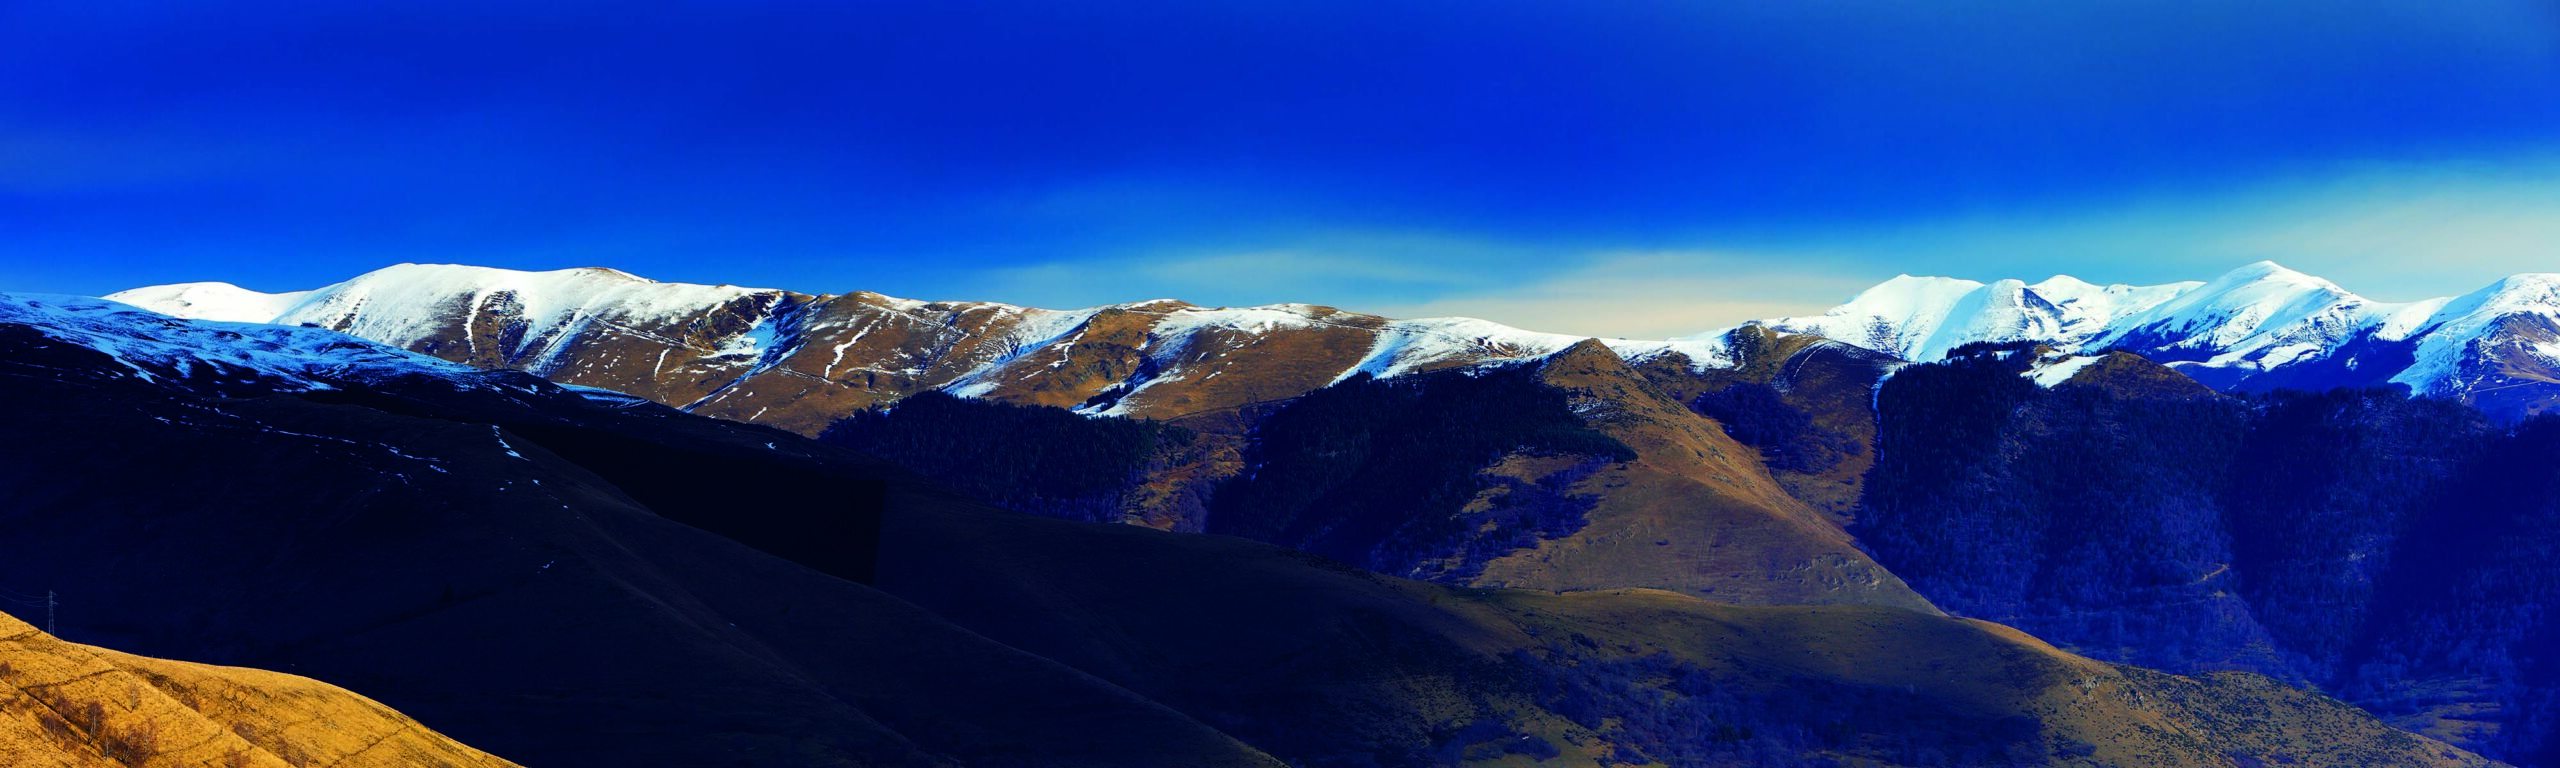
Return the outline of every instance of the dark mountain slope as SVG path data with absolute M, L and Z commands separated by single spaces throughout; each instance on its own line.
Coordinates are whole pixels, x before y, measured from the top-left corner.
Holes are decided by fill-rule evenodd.
M 2347 652 L 2358 664 L 2349 690 L 2395 716 L 2478 736 L 2486 748 L 2524 765 L 2560 765 L 2560 617 L 2553 608 L 2560 604 L 2560 534 L 2560 417 L 2536 416 L 2482 439 L 2451 474 L 2414 505 L 2423 520 L 2400 537 L 2365 626 Z
M 1111 523 L 1144 513 L 1141 489 L 1153 476 L 1168 472 L 1197 440 L 1192 431 L 1158 422 L 1110 416 L 1084 416 L 1062 409 L 956 397 L 939 391 L 927 391 L 899 400 L 891 407 L 868 409 L 836 422 L 817 437 L 822 442 L 886 458 L 999 506 L 1049 517 Z M 1203 514 L 1194 503 L 1191 509 L 1171 511 L 1181 518 L 1197 521 Z
M 378 381 L 373 388 L 432 418 L 284 395 L 213 399 L 114 376 L 115 362 L 8 327 L 0 387 L 13 402 L 47 404 L 7 413 L 0 488 L 8 499 L 0 579 L 63 591 L 66 637 L 153 655 L 292 671 L 361 691 L 469 742 L 532 764 L 704 765 L 1057 764 L 1125 765 L 1144 760 L 1263 765 L 1268 759 L 1193 720 L 1075 670 L 993 643 L 886 594 L 782 560 L 657 515 L 593 472 L 521 435 L 469 418 L 492 411 L 564 429 L 643 432 L 666 444 L 738 455 L 758 437 L 793 438 L 674 414 L 607 409 L 523 374 L 492 375 L 484 387 L 457 390 L 445 379 Z M 724 497 L 728 515 L 877 514 L 880 483 L 825 469 L 844 481 L 844 500 L 782 492 L 761 509 Z M 758 475 L 692 477 L 698 484 L 735 485 L 826 463 L 773 453 Z M 53 371 L 96 371 L 71 382 Z
M 2083 653 L 2181 671 L 2245 668 L 2340 692 L 2402 724 L 2528 764 L 2550 764 L 2540 750 L 2552 732 L 2546 659 L 2555 658 L 2543 612 L 2553 599 L 2549 564 L 2556 529 L 2547 518 L 2560 447 L 2539 439 L 2536 423 L 2499 431 L 2472 407 L 2379 389 L 2192 399 L 2171 388 L 2039 387 L 2020 376 L 2034 355 L 1991 350 L 1901 370 L 1877 397 L 1885 436 L 1858 531 L 1877 557 L 1951 612 L 2010 623 Z
M 1498 760 L 1509 743 L 1541 742 L 1560 753 L 1549 765 L 2017 765 L 2226 766 L 2282 763 L 2354 765 L 2476 764 L 2470 756 L 2384 725 L 2350 706 L 2244 674 L 2181 678 L 2074 657 L 2004 627 L 1875 606 L 1755 607 L 1721 605 L 1658 590 L 1549 594 L 1509 590 L 1449 590 L 1388 578 L 1252 542 L 993 514 L 892 518 L 890 541 L 946 525 L 972 531 L 984 561 L 884 554 L 882 586 L 995 638 L 1095 672 L 1307 765 L 1421 765 Z
M 1540 385 L 1529 368 L 1485 372 L 1423 374 L 1385 382 L 1360 376 L 1301 397 L 1258 424 L 1245 457 L 1248 471 L 1221 486 L 1210 507 L 1206 530 L 1278 543 L 1384 573 L 1465 584 L 1492 558 L 1579 530 L 1597 497 L 1573 495 L 1568 487 L 1604 465 L 1634 460 L 1634 450 L 1578 420 L 1563 393 Z M 1522 479 L 1485 472 L 1512 456 L 1554 464 Z
M 1857 532 L 1881 560 L 1950 612 L 2001 621 L 2109 658 L 2173 669 L 2249 668 L 2283 675 L 2263 633 L 2231 590 L 2229 537 L 2215 503 L 2238 442 L 2243 415 L 2237 404 L 2215 400 L 2122 400 L 2088 388 L 2045 389 L 2019 375 L 2027 355 L 1993 352 L 1903 369 L 1885 384 L 1876 401 L 1884 415 L 1878 465 L 1870 478 Z
M 2173 678 L 2079 659 L 1998 627 L 1885 607 L 1736 608 L 1663 593 L 1532 594 L 1448 589 L 1385 577 L 1254 541 L 1047 519 L 996 510 L 885 463 L 785 435 L 519 377 L 400 366 L 307 368 L 334 380 L 221 376 L 226 398 L 195 389 L 189 369 L 224 373 L 210 362 L 100 355 L 21 327 L 0 330 L 0 383 L 16 401 L 49 407 L 6 411 L 0 580 L 59 586 L 72 599 L 64 633 L 203 657 L 257 659 L 405 705 L 432 726 L 520 752 L 530 764 L 705 765 L 948 764 L 1271 765 L 1270 753 L 1301 765 L 1596 764 L 1997 764 L 2220 765 L 2283 757 L 2383 765 L 2478 765 L 2476 758 L 2388 730 L 2349 708 L 2238 678 Z M 707 496 L 617 488 L 624 456 L 662 450 L 762 463 L 767 471 L 688 478 L 705 487 L 751 488 L 768 477 L 822 479 L 679 514 L 766 521 L 769 531 L 809 515 L 858 515 L 877 494 L 879 545 L 866 587 L 664 519 L 641 505 Z M 660 450 L 553 449 L 533 436 L 547 429 L 600 443 L 635 440 Z M 1656 696 L 1678 720 L 1633 720 L 1605 707 Z M 822 478 L 844 480 L 847 502 L 829 505 Z M 147 334 L 92 341 L 139 347 Z
M 2396 553 L 2417 541 L 2403 541 L 2408 535 L 2433 536 L 2452 530 L 2436 510 L 2460 511 L 2431 499 L 2466 460 L 2486 448 L 2491 429 L 2479 412 L 2455 402 L 2407 399 L 2390 390 L 2336 390 L 2322 393 L 2286 393 L 2258 398 L 2221 501 L 2233 536 L 2232 568 L 2245 576 L 2237 586 L 2254 613 L 2304 668 L 2324 677 L 2346 669 L 2353 645 L 2371 629 L 2374 608 L 2392 596 L 2379 590 L 2389 582 L 2450 565 L 2401 560 Z M 2487 488 L 2512 484 L 2485 477 Z

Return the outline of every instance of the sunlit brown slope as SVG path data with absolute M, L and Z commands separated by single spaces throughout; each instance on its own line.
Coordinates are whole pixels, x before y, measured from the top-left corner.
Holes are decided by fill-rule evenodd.
M 2098 355 L 2099 359 L 2077 372 L 2058 386 L 2066 388 L 2090 388 L 2120 399 L 2152 399 L 2189 400 L 2217 397 L 2218 393 L 2175 369 L 2127 352 L 2105 352 Z M 2056 354 L 2048 348 L 2039 348 L 2039 354 Z
M 350 768 L 458 768 L 515 765 L 453 741 L 380 704 L 339 688 L 300 677 L 253 669 L 204 665 L 140 657 L 59 641 L 14 618 L 0 614 L 0 764 L 24 768 L 115 766 L 218 766 L 224 768 L 280 768 L 323 765 Z
M 1856 447 L 1838 452 L 1836 463 L 1818 471 L 1771 470 L 1775 480 L 1792 495 L 1844 525 L 1850 522 L 1867 469 L 1873 465 L 1875 426 L 1871 402 L 1874 387 L 1899 361 L 1885 354 L 1811 335 L 1782 333 L 1757 326 L 1746 326 L 1726 334 L 1730 366 L 1696 368 L 1684 357 L 1673 354 L 1644 361 L 1635 367 L 1651 382 L 1682 404 L 1694 404 L 1705 396 L 1736 385 L 1755 384 L 1774 388 L 1788 405 L 1807 415 L 1814 426 L 1837 435 Z
M 1788 494 L 1758 461 L 1757 453 L 1726 436 L 1718 425 L 1679 403 L 1597 342 L 1584 342 L 1543 363 L 1542 381 L 1571 395 L 1582 418 L 1634 449 L 1639 459 L 1600 470 L 1577 488 L 1598 498 L 1581 531 L 1488 564 L 1479 584 L 1553 590 L 1654 587 L 1743 603 L 1873 603 L 1928 610 L 1927 603 L 1857 549 L 1840 527 Z

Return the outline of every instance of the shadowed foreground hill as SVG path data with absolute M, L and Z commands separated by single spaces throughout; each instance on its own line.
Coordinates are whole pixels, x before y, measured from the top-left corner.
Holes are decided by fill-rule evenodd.
M 1878 396 L 1885 436 L 1859 531 L 1876 555 L 1949 612 L 2008 623 L 2083 653 L 2174 672 L 2245 668 L 2333 691 L 2405 726 L 2523 765 L 2560 766 L 2560 624 L 2549 607 L 2560 603 L 2560 524 L 2560 418 L 2538 417 L 2502 426 L 2462 403 L 2381 389 L 2274 393 L 2235 398 L 2155 385 L 2177 374 L 2120 354 L 2049 390 L 2019 376 L 2034 356 L 1988 349 L 1899 371 Z
M 186 765 L 250 768 L 325 765 L 353 768 L 501 768 L 515 765 L 444 737 L 379 704 L 345 690 L 303 678 L 253 669 L 211 666 L 140 657 L 59 641 L 16 619 L 0 615 L 0 763 L 19 768 Z
M 1256 541 L 1040 518 L 997 510 L 881 461 L 780 433 L 509 374 L 380 362 L 305 368 L 302 380 L 201 357 L 145 355 L 155 338 L 202 330 L 222 345 L 321 330 L 167 327 L 105 310 L 89 328 L 140 321 L 119 336 L 37 317 L 0 325 L 0 396 L 47 407 L 0 410 L 0 582 L 67 594 L 65 636 L 151 655 L 260 666 L 331 682 L 396 707 L 432 728 L 528 765 L 1413 766 L 1446 765 L 2479 765 L 2477 757 L 2385 727 L 2354 709 L 2245 676 L 2174 677 L 2079 659 L 1997 626 L 1882 606 L 1734 607 L 1658 591 L 1541 595 L 1403 581 Z M 338 342 L 313 336 L 278 348 L 319 349 Z
M 847 517 L 878 526 L 883 485 L 856 472 L 858 457 L 801 458 L 765 445 L 798 438 L 665 411 L 617 409 L 522 374 L 380 363 L 328 369 L 329 383 L 237 370 L 217 356 L 137 360 L 142 345 L 177 332 L 157 327 L 82 342 L 119 348 L 119 357 L 45 335 L 76 336 L 76 328 L 0 324 L 0 395 L 47 407 L 0 412 L 0 581 L 64 594 L 63 637 L 147 655 L 285 671 L 348 687 L 480 748 L 531 765 L 1128 765 L 1138 763 L 1268 766 L 1272 759 L 1179 713 L 1066 666 L 1003 646 L 879 591 L 670 519 L 741 532 L 836 531 Z M 803 558 L 860 578 L 877 544 L 848 534 L 834 543 L 851 558 Z M 753 537 L 787 553 L 790 536 Z M 722 490 L 757 488 L 755 504 Z
M 1652 590 L 1547 594 L 1510 590 L 1450 589 L 1392 579 L 1249 542 L 988 513 L 894 519 L 889 539 L 941 537 L 932 527 L 975 531 L 981 559 L 965 564 L 938 557 L 884 555 L 882 586 L 1005 643 L 1094 672 L 1307 765 L 1433 765 L 1510 759 L 1555 748 L 1554 765 L 2485 765 L 2476 756 L 2393 728 L 2346 704 L 2247 674 L 2180 677 L 2080 658 L 1998 625 L 1878 606 L 1733 606 Z
M 1162 477 L 1194 470 L 1218 476 L 1198 514 L 1203 530 L 1289 546 L 1386 574 L 1453 585 L 1561 590 L 1661 588 L 1728 602 L 1763 604 L 1876 604 L 1930 611 L 1930 605 L 1861 553 L 1837 523 L 1789 495 L 1747 448 L 1598 342 L 1583 342 L 1543 360 L 1377 378 L 1361 374 L 1220 425 L 1188 420 L 1202 430 L 1108 417 L 1090 420 L 1059 410 L 927 394 L 841 421 L 820 440 L 876 452 L 942 481 L 1025 511 L 1075 519 L 1111 519 L 1090 511 L 1144 495 Z M 1232 441 L 1235 457 L 1214 469 L 1187 461 L 1204 447 Z M 1031 474 L 1070 468 L 1091 470 L 1072 484 Z

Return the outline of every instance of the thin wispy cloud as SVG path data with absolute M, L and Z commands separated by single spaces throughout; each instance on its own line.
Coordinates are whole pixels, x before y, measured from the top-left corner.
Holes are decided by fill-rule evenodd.
M 1178 298 L 1202 304 L 1237 305 L 1290 302 L 1317 303 L 1398 317 L 1474 316 L 1534 330 L 1607 337 L 1660 338 L 1694 335 L 1752 319 L 1820 310 L 1866 286 L 1859 277 L 1845 276 L 1821 264 L 1779 255 L 1705 251 L 1559 251 L 1534 245 L 1424 237 L 1370 237 L 1332 240 L 1325 245 L 1173 258 L 1058 262 L 992 271 L 963 293 L 1056 308 L 1152 298 Z M 1399 242 L 1404 248 L 1368 250 Z
M 2560 154 L 2527 152 L 2397 163 L 2358 163 L 2283 175 L 2236 187 L 2151 194 L 2106 204 L 2022 210 L 1742 238 L 1762 248 L 1824 254 L 1840 268 L 1879 277 L 1906 271 L 1981 279 L 2041 277 L 2061 271 L 2094 281 L 2143 283 L 2205 278 L 2246 262 L 2269 258 L 2381 299 L 2408 299 L 2465 292 L 2508 273 L 2560 271 Z
M 1170 250 L 1074 259 L 1056 259 L 1028 265 L 991 267 L 974 271 L 943 290 L 1022 303 L 1055 306 L 1075 306 L 1155 298 L 1177 298 L 1203 304 L 1243 305 L 1292 302 L 1348 305 L 1392 300 L 1383 297 L 1435 296 L 1457 291 L 1484 290 L 1558 266 L 1543 246 L 1435 233 L 1359 232 L 1288 238 L 1221 249 Z
M 1459 292 L 1426 301 L 1385 303 L 1372 307 L 1376 312 L 1403 317 L 1463 316 L 1484 318 L 1535 330 L 1592 336 L 1653 339 L 1690 336 L 1730 327 L 1748 320 L 1820 311 L 1865 287 L 1860 280 L 1818 270 L 1789 270 L 1786 259 L 1739 253 L 1655 252 L 1594 254 L 1580 266 L 1563 273 L 1496 290 Z
M 2404 300 L 2465 292 L 2509 273 L 2560 270 L 2560 156 L 2527 153 L 2413 163 L 2362 163 L 2280 176 L 2240 187 L 2134 196 L 2103 204 L 2030 208 L 1847 226 L 1808 225 L 1781 232 L 1702 234 L 1674 248 L 1594 247 L 1446 234 L 1341 236 L 1230 252 L 1158 254 L 1081 261 L 1067 260 L 995 270 L 962 289 L 1012 300 L 1063 306 L 1170 296 L 1213 305 L 1313 301 L 1397 316 L 1473 316 L 1540 330 L 1603 336 L 1659 337 L 1695 334 L 1753 319 L 1821 311 L 1894 274 L 1933 274 L 1979 279 L 2039 279 L 2063 272 L 2098 282 L 2155 283 L 2204 279 L 2253 260 L 2271 259 L 2318 274 L 2379 299 Z

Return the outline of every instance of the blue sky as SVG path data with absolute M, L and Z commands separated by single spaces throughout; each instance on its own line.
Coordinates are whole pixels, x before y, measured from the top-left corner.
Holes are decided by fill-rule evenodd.
M 2196 278 L 2269 257 L 2385 300 L 2462 292 L 2514 271 L 2560 271 L 2560 4 L 2544 2 L 1323 2 L 360 3 L 0 2 L 0 289 L 94 294 L 154 282 L 219 279 L 269 291 L 312 287 L 401 260 L 534 268 L 605 265 L 661 279 L 1068 306 L 1166 296 L 1219 304 L 1307 301 L 1403 315 L 1470 314 L 1541 329 L 1616 335 L 1688 334 L 1746 317 L 1819 308 L 1894 273 L 2150 282 Z

